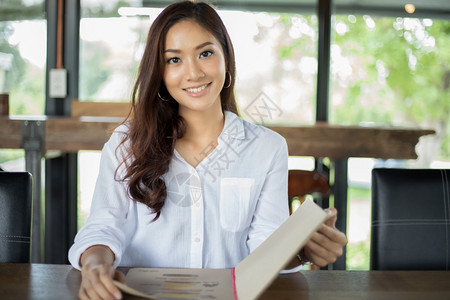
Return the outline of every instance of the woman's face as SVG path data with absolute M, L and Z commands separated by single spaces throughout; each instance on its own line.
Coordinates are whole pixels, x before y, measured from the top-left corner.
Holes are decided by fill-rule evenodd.
M 165 62 L 164 75 L 163 80 L 168 91 L 171 95 L 179 104 L 179 113 L 182 114 L 188 111 L 208 111 L 217 109 L 221 109 L 220 97 L 220 93 L 224 85 L 226 71 L 224 54 L 221 46 L 218 40 L 208 31 L 192 20 L 184 20 L 173 25 L 169 30 L 166 36 L 164 54 Z

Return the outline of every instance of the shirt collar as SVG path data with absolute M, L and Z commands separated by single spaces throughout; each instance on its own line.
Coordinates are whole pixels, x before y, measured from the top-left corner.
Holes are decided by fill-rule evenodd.
M 221 134 L 230 138 L 239 139 L 245 139 L 245 131 L 243 121 L 241 118 L 234 113 L 229 111 L 225 111 L 224 113 L 225 121 L 224 128 Z

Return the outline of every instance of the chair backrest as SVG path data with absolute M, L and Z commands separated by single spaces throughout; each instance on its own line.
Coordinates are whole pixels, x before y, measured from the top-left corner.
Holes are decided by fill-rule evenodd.
M 288 192 L 289 208 L 291 209 L 293 197 L 297 197 L 301 198 L 306 195 L 316 193 L 320 194 L 322 196 L 327 196 L 330 190 L 330 185 L 328 177 L 321 173 L 315 170 L 311 171 L 307 170 L 289 170 L 288 177 Z M 302 201 L 303 199 L 299 200 Z
M 17 263 L 26 263 L 30 262 L 31 230 L 32 194 L 32 178 L 30 173 L 26 172 L 5 172 L 1 171 L 0 174 L 0 263 L 6 262 Z
M 321 197 L 327 196 L 330 191 L 330 185 L 328 177 L 322 173 L 316 170 L 289 170 L 288 175 L 288 199 L 289 209 L 290 215 L 295 208 L 293 204 L 294 197 L 299 197 L 299 200 L 302 204 L 306 195 L 312 195 L 317 196 L 317 194 Z M 310 270 L 318 270 L 320 267 L 310 264 Z M 314 197 L 316 201 L 317 197 Z
M 371 255 L 371 269 L 376 270 L 449 270 L 450 256 L 450 170 L 436 169 L 380 169 L 372 170 L 372 196 Z

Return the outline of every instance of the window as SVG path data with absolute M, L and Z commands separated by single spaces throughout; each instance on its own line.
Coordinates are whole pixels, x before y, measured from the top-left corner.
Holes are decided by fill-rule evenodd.
M 218 11 L 231 37 L 235 51 L 237 71 L 236 86 L 236 97 L 242 116 L 253 123 L 314 124 L 317 66 L 317 33 L 318 21 L 315 14 L 262 12 L 223 9 L 219 7 Z M 80 99 L 87 101 L 129 101 L 138 67 L 145 45 L 148 30 L 152 22 L 162 9 L 153 7 L 141 7 L 141 3 L 134 1 L 97 1 L 81 0 L 80 42 Z M 82 216 L 79 221 L 79 225 L 83 224 L 83 220 L 88 213 L 95 181 L 87 180 L 85 176 L 80 176 L 80 208 Z M 85 172 L 82 168 L 94 166 L 95 154 L 84 151 L 79 154 L 79 173 Z M 309 168 L 313 163 L 311 158 L 290 158 L 290 165 L 294 168 Z
M 317 17 L 313 14 L 239 11 L 219 9 L 220 14 L 231 37 L 235 49 L 237 69 L 236 95 L 243 117 L 255 122 L 277 123 L 314 124 L 316 78 L 317 70 Z M 82 12 L 80 28 L 80 99 L 92 101 L 129 101 L 138 67 L 145 45 L 147 33 L 152 21 L 160 12 L 161 8 L 140 7 L 136 1 L 85 1 L 81 1 Z M 267 114 L 255 112 L 254 106 L 259 103 L 264 103 L 267 107 Z
M 419 159 L 410 161 L 363 159 L 349 159 L 349 198 L 349 226 L 348 235 L 349 239 L 347 267 L 369 269 L 368 257 L 370 228 L 370 172 L 374 166 L 397 167 L 448 167 L 450 159 L 450 57 L 447 52 L 450 42 L 450 21 L 437 19 L 374 16 L 366 15 L 335 15 L 331 57 L 330 122 L 335 124 L 413 127 L 431 128 L 437 131 L 436 135 L 422 138 L 417 148 Z
M 0 94 L 9 94 L 9 114 L 14 115 L 40 115 L 44 114 L 45 95 L 46 43 L 47 25 L 44 12 L 44 0 L 23 0 L 21 1 L 0 1 Z M 0 164 L 4 170 L 24 170 L 23 150 L 0 149 Z
M 45 74 L 46 52 L 46 22 L 44 12 L 44 0 L 36 1 L 0 1 L 0 92 L 9 94 L 10 104 L 10 114 L 31 115 L 43 114 L 44 110 L 45 96 Z

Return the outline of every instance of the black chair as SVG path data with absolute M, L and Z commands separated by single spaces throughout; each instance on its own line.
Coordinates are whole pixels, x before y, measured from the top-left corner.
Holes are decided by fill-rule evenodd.
M 372 170 L 372 193 L 371 260 L 371 270 L 449 270 L 450 262 L 450 170 L 436 169 L 380 169 Z
M 32 177 L 30 173 L 26 172 L 2 172 L 0 174 L 0 263 L 7 262 L 14 263 L 30 263 L 31 235 L 32 190 Z

